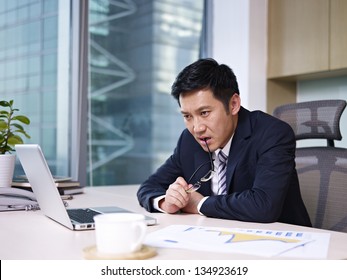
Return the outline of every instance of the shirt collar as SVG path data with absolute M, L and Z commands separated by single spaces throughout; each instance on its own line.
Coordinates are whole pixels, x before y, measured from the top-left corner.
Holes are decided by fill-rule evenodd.
M 217 149 L 213 154 L 214 154 L 214 158 L 218 158 L 217 157 L 220 151 L 223 151 L 224 154 L 228 156 L 229 156 L 229 155 L 231 144 L 233 137 L 233 135 L 229 140 L 227 144 L 221 149 Z

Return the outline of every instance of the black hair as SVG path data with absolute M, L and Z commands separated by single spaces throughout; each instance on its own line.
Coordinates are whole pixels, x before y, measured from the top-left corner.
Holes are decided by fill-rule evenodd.
M 184 68 L 178 75 L 171 89 L 171 94 L 179 103 L 179 96 L 192 91 L 206 89 L 211 89 L 215 98 L 221 101 L 226 109 L 229 113 L 229 102 L 234 93 L 240 94 L 236 77 L 231 68 L 224 64 L 218 64 L 213 58 L 206 58 L 204 59 L 200 59 Z

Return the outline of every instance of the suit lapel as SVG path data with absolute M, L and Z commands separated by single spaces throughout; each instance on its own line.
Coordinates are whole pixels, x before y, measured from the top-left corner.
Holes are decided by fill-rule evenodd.
M 244 150 L 247 146 L 247 142 L 249 141 L 252 131 L 250 119 L 250 112 L 242 107 L 241 108 L 239 114 L 238 124 L 234 134 L 229 153 L 227 169 L 226 178 L 227 190 L 229 194 L 230 184 L 236 167 L 239 159 Z

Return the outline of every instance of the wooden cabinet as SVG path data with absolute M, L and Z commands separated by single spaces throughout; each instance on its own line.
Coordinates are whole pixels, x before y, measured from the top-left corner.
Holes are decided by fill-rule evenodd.
M 269 0 L 268 41 L 268 78 L 289 76 L 327 70 L 329 66 L 329 59 L 328 55 L 329 49 L 329 0 Z
M 296 84 L 298 80 L 305 79 L 319 79 L 327 77 L 339 76 L 347 74 L 347 0 L 268 0 L 268 65 L 267 74 L 268 78 L 267 85 L 267 110 L 270 114 L 276 106 L 286 103 L 296 102 Z
M 330 22 L 330 69 L 333 70 L 347 68 L 347 0 L 330 0 L 330 9 L 331 13 Z

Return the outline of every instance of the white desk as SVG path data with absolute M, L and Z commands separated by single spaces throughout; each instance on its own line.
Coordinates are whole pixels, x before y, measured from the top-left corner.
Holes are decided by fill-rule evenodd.
M 62 259 L 83 259 L 83 248 L 95 244 L 95 230 L 74 232 L 42 215 L 41 211 L 18 211 L 16 212 L 0 212 L 0 259 L 4 260 L 17 259 L 48 259 L 53 260 Z M 279 223 L 265 224 L 243 222 L 209 218 L 198 215 L 178 214 L 174 215 L 158 213 L 147 213 L 137 202 L 136 193 L 138 186 L 131 186 L 103 187 L 86 188 L 85 194 L 75 196 L 68 204 L 72 207 L 105 206 L 116 205 L 137 212 L 155 217 L 158 221 L 158 225 L 148 227 L 148 233 L 173 224 L 180 224 L 222 227 L 252 228 L 278 230 L 330 232 L 331 236 L 327 259 L 347 259 L 347 233 L 334 232 Z M 158 255 L 151 259 L 160 259 L 167 260 L 174 259 L 178 260 L 187 259 L 237 259 L 241 260 L 262 258 L 250 255 L 215 253 L 203 254 L 199 251 L 176 249 L 157 248 Z

